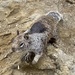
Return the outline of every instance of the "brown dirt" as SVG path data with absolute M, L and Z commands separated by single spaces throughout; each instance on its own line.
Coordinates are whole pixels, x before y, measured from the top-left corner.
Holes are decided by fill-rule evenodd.
M 33 68 L 31 68 L 27 69 L 27 66 L 23 72 L 21 69 L 21 71 L 14 69 L 12 69 L 12 66 L 16 64 L 16 62 L 19 62 L 20 60 L 21 53 L 17 54 L 15 53 L 11 53 L 11 46 L 13 38 L 16 36 L 16 31 L 19 30 L 20 32 L 21 33 L 31 26 L 31 24 L 35 22 L 35 20 L 41 16 L 49 11 L 59 11 L 63 16 L 63 25 L 62 23 L 59 27 L 59 36 L 61 41 L 58 41 L 59 47 L 60 48 L 66 53 L 72 55 L 74 55 L 75 57 L 74 53 L 75 55 L 75 0 L 0 0 L 0 75 L 17 75 L 15 74 L 20 75 L 54 75 L 54 71 L 53 69 L 51 70 L 48 68 L 49 63 L 46 61 L 45 60 L 47 59 L 43 59 L 46 62 L 40 67 L 38 67 L 42 64 L 39 65 L 38 63 L 37 69 Z M 38 70 L 42 68 L 43 68 L 45 69 L 43 70 Z M 55 49 L 56 48 L 51 48 L 52 50 Z M 49 54 L 50 52 L 51 50 L 49 50 Z M 48 64 L 48 65 L 46 65 L 44 64 Z M 45 65 L 45 67 L 42 66 Z M 47 56 L 46 58 L 48 59 Z M 62 75 L 64 75 L 63 73 Z M 33 70 L 30 70 L 31 69 Z

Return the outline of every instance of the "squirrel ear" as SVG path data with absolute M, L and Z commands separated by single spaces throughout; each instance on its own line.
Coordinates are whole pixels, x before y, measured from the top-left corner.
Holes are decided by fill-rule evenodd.
M 29 37 L 27 32 L 24 36 L 24 37 L 27 41 L 29 38 Z
M 17 35 L 19 35 L 19 30 L 17 30 Z

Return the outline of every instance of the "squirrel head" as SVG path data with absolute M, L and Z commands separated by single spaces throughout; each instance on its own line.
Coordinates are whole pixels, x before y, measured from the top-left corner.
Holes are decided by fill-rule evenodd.
M 17 52 L 22 51 L 28 49 L 28 48 L 30 44 L 30 38 L 28 34 L 27 33 L 23 33 L 19 34 L 18 30 L 17 33 L 17 35 L 14 39 L 12 45 L 12 50 L 13 52 Z

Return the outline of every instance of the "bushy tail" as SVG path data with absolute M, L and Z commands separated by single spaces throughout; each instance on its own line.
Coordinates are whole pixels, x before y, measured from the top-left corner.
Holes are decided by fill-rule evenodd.
M 59 22 L 59 21 L 63 19 L 63 15 L 61 14 L 57 11 L 51 11 L 49 12 L 45 15 L 50 16 L 51 16 Z

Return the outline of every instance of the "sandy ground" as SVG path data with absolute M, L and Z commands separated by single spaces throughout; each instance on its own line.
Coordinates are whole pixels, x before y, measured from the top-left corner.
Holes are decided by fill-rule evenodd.
M 74 75 L 75 73 L 71 74 L 67 73 L 62 69 L 63 71 L 63 73 L 57 74 L 60 72 L 56 73 L 55 74 L 56 69 L 54 64 L 53 64 L 52 60 L 48 59 L 50 58 L 46 56 L 43 56 L 46 58 L 42 58 L 36 66 L 32 67 L 26 67 L 22 69 L 20 69 L 20 71 L 16 69 L 11 68 L 15 65 L 15 64 L 20 62 L 20 60 L 22 53 L 17 53 L 19 54 L 14 53 L 10 53 L 12 52 L 11 50 L 11 46 L 13 38 L 16 36 L 16 31 L 19 30 L 20 32 L 21 33 L 27 29 L 41 16 L 46 13 L 50 11 L 59 11 L 63 16 L 63 21 L 64 22 L 60 23 L 59 28 L 59 33 L 60 41 L 58 41 L 59 49 L 60 49 L 64 52 L 70 56 L 75 57 L 75 0 L 0 0 L 0 75 L 17 75 L 15 74 L 20 75 Z M 57 49 L 53 47 L 54 46 L 49 45 L 48 47 L 48 51 L 47 55 L 49 55 L 55 51 L 53 50 Z M 68 70 L 67 71 L 68 73 Z

